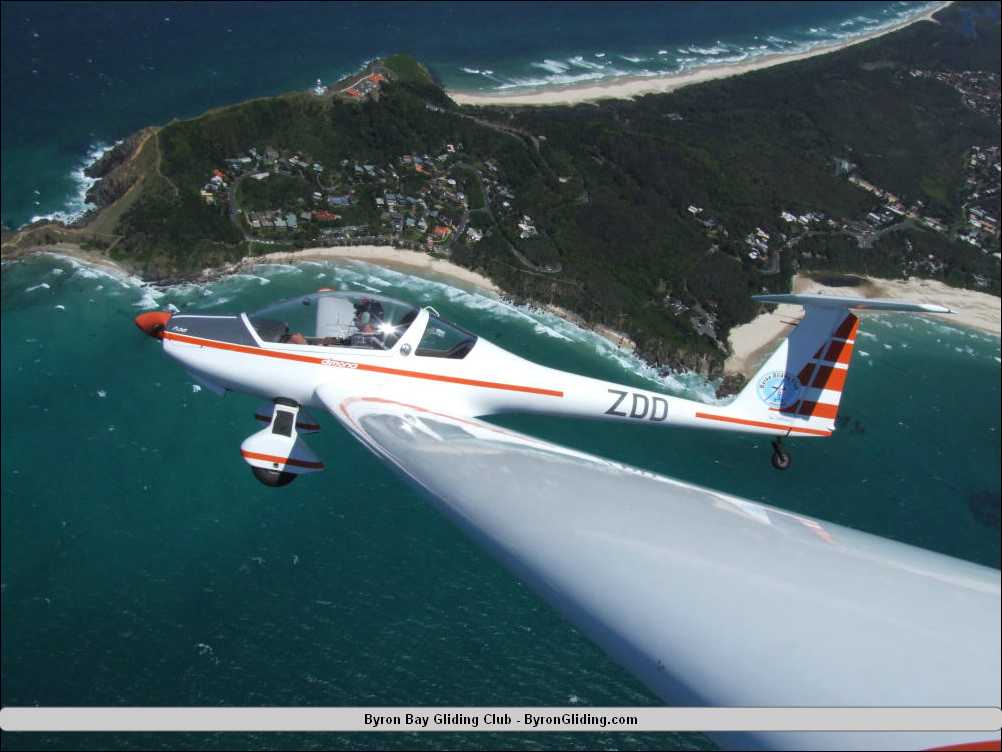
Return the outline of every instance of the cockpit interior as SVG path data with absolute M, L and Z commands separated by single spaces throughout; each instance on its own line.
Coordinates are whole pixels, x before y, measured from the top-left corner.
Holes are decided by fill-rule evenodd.
M 406 303 L 379 295 L 352 292 L 323 291 L 279 302 L 247 316 L 261 341 L 272 343 L 329 347 L 344 347 L 383 350 L 391 350 L 418 317 L 419 309 Z M 476 341 L 476 336 L 440 317 L 433 309 L 429 309 L 428 322 L 416 351 L 417 356 L 462 358 L 471 350 Z

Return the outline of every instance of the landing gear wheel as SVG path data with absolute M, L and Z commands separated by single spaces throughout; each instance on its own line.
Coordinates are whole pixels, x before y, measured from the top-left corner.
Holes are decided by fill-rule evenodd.
M 781 451 L 774 451 L 772 455 L 771 462 L 773 467 L 778 470 L 785 470 L 789 468 L 791 464 L 791 459 L 789 454 Z
M 772 466 L 778 470 L 785 470 L 789 468 L 791 464 L 791 458 L 789 454 L 783 451 L 779 438 L 773 442 L 773 452 L 771 460 Z
M 264 485 L 272 487 L 282 487 L 288 485 L 296 479 L 296 474 L 272 469 L 261 468 L 252 466 L 251 469 L 255 478 Z

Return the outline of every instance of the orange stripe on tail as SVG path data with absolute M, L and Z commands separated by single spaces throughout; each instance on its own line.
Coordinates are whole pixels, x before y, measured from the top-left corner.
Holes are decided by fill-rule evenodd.
M 850 313 L 843 321 L 833 335 L 833 337 L 845 339 L 855 339 L 857 328 L 858 330 L 859 318 Z
M 841 364 L 848 364 L 851 360 L 853 349 L 853 345 L 846 342 L 832 341 L 829 345 L 826 353 L 823 359 L 825 362 Z
M 837 327 L 827 342 L 818 349 L 813 359 L 802 368 L 798 376 L 800 383 L 807 387 L 841 393 L 844 389 L 845 381 L 854 348 L 853 344 L 858 330 L 859 320 L 854 314 L 848 314 Z M 803 399 L 780 409 L 782 413 L 810 418 L 833 420 L 837 417 L 839 396 L 834 404 Z M 837 368 L 836 365 L 845 365 L 845 368 Z
M 798 414 L 802 416 L 807 416 L 815 418 L 833 419 L 837 416 L 838 406 L 837 404 L 820 403 L 808 400 L 801 400 Z
M 819 365 L 812 384 L 812 388 L 824 389 L 834 391 L 843 391 L 847 372 L 847 369 L 839 369 L 824 365 Z

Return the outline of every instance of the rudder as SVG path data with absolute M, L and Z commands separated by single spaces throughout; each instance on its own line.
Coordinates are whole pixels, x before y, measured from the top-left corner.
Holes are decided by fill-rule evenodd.
M 782 433 L 785 427 L 795 434 L 826 435 L 833 431 L 853 352 L 860 319 L 846 308 L 805 306 L 806 314 L 786 339 L 758 371 L 730 406 L 728 411 L 743 417 L 777 423 L 777 433 Z

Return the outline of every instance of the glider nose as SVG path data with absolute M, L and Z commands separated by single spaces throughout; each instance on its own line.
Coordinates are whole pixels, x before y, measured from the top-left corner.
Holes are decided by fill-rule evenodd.
M 158 339 L 162 339 L 164 329 L 172 314 L 167 311 L 154 311 L 140 314 L 134 318 L 134 322 L 138 328 L 148 335 Z

